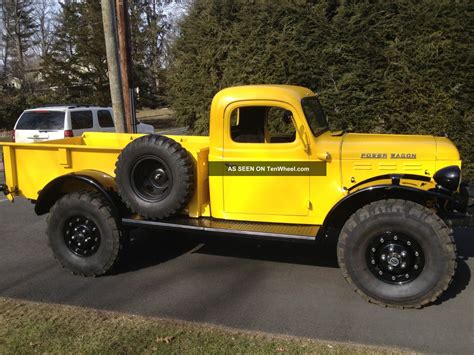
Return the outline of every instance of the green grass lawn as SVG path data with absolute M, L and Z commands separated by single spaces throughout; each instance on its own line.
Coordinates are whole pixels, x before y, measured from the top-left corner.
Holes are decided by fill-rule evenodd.
M 401 354 L 401 351 L 356 345 L 313 341 L 304 339 L 238 331 L 219 327 L 194 323 L 141 317 L 60 305 L 43 304 L 0 298 L 0 354 L 27 354 L 31 353 L 50 354 L 78 353 L 99 354 L 147 354 L 156 353 L 189 354 L 236 354 L 277 354 L 281 353 L 306 354 Z

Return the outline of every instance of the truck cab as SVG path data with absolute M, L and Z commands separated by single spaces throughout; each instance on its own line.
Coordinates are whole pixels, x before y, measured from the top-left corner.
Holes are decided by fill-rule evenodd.
M 283 85 L 256 85 L 224 89 L 215 96 L 211 108 L 209 152 L 209 164 L 222 167 L 222 174 L 209 176 L 212 217 L 225 219 L 322 225 L 332 208 L 349 194 L 370 186 L 391 183 L 393 175 L 401 176 L 400 185 L 425 190 L 436 189 L 436 183 L 433 179 L 435 172 L 449 166 L 456 171 L 461 165 L 459 152 L 449 139 L 431 136 L 347 133 L 340 131 L 330 131 L 324 112 L 316 95 L 310 90 L 302 87 Z M 276 168 L 290 170 L 276 172 Z

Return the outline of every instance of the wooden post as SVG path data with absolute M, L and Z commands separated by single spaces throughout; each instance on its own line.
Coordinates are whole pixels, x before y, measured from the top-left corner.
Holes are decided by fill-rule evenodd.
M 119 49 L 119 53 L 120 67 L 122 79 L 122 93 L 124 105 L 124 115 L 127 132 L 132 133 L 136 131 L 134 125 L 133 114 L 134 105 L 132 102 L 132 97 L 131 93 L 132 81 L 130 39 L 128 16 L 128 4 L 127 0 L 115 0 L 117 17 L 117 29 Z
M 104 35 L 105 39 L 109 79 L 115 128 L 117 132 L 125 132 L 126 128 L 124 113 L 122 83 L 117 45 L 116 30 L 115 11 L 114 0 L 101 0 L 102 14 L 104 30 Z

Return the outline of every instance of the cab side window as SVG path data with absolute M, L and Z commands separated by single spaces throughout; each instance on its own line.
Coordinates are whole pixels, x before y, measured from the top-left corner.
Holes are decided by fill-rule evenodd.
M 92 111 L 74 111 L 70 113 L 71 117 L 71 122 L 72 128 L 73 130 L 86 129 L 93 128 L 93 118 Z
M 235 109 L 230 116 L 231 136 L 232 140 L 239 143 L 289 143 L 294 141 L 296 137 L 296 132 L 291 111 L 279 107 L 271 106 L 246 106 Z
M 293 121 L 293 117 L 291 111 L 287 110 L 277 107 L 270 107 L 267 113 L 267 117 L 266 128 L 267 139 L 272 143 L 277 143 L 294 142 L 296 135 L 296 130 Z

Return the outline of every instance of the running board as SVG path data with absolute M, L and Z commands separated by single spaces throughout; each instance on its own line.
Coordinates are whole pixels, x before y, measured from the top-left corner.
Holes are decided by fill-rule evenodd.
M 142 227 L 157 229 L 206 232 L 252 237 L 314 241 L 319 230 L 320 226 L 316 225 L 286 224 L 236 221 L 222 220 L 210 218 L 192 218 L 180 217 L 158 221 L 146 220 L 138 217 L 126 218 L 122 219 L 123 226 Z

